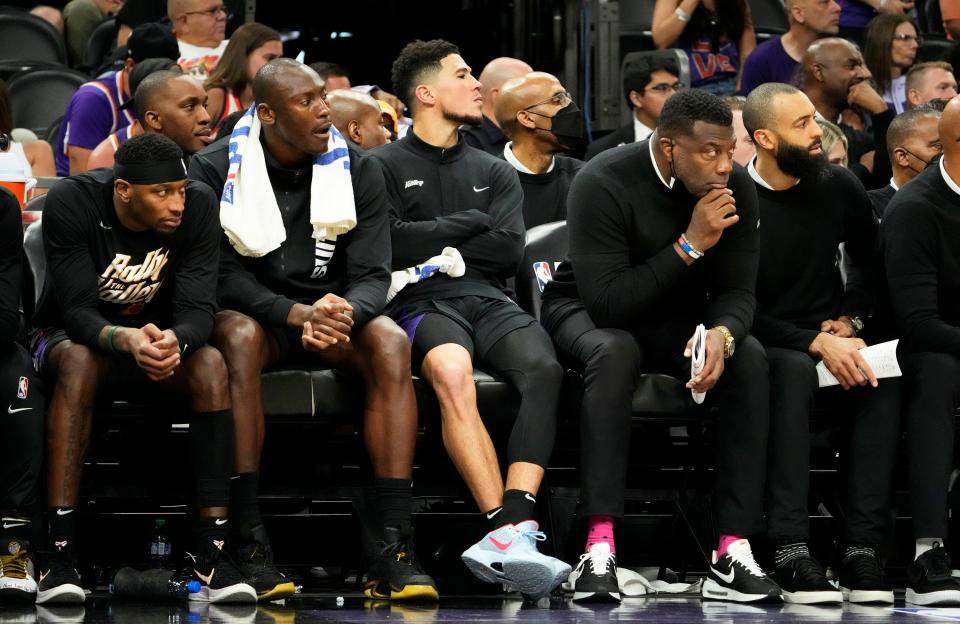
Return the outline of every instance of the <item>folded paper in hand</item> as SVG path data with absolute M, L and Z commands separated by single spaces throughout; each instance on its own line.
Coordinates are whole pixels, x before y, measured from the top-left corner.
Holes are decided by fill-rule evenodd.
M 873 345 L 860 349 L 860 353 L 878 379 L 894 377 L 898 377 L 902 375 L 897 359 L 896 351 L 899 340 L 895 340 Z M 821 360 L 816 367 L 820 387 L 839 385 L 839 382 Z

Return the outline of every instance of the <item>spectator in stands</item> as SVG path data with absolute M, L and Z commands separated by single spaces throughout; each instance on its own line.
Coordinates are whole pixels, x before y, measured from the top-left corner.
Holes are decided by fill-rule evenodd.
M 179 62 L 184 72 L 203 82 L 208 79 L 225 51 L 228 44 L 225 34 L 227 15 L 227 7 L 219 0 L 169 0 L 167 9 L 169 18 L 180 49 Z
M 623 82 L 624 95 L 633 113 L 633 121 L 606 136 L 592 142 L 586 152 L 585 159 L 589 160 L 604 150 L 628 143 L 641 141 L 647 139 L 656 126 L 663 105 L 681 86 L 679 79 L 680 73 L 676 55 L 672 52 L 649 52 L 627 64 L 624 69 Z
M 935 99 L 951 99 L 958 93 L 957 81 L 953 74 L 953 69 L 951 65 L 943 61 L 933 61 L 915 64 L 907 71 L 906 82 L 906 90 L 907 108 L 914 108 L 925 104 Z
M 865 65 L 859 49 L 849 41 L 838 38 L 819 39 L 811 45 L 803 59 L 802 89 L 816 107 L 818 117 L 832 122 L 839 126 L 848 139 L 849 167 L 864 184 L 867 189 L 876 188 L 885 184 L 889 177 L 889 164 L 884 154 L 881 158 L 875 151 L 875 145 L 885 145 L 886 128 L 894 115 L 892 110 L 870 83 L 871 73 Z M 844 121 L 841 115 L 849 107 L 861 115 L 869 114 L 873 124 L 870 132 L 859 129 Z
M 939 131 L 944 153 L 937 166 L 928 167 L 894 195 L 880 225 L 880 239 L 894 319 L 900 335 L 898 358 L 907 392 L 903 415 L 906 420 L 909 487 L 915 540 L 915 559 L 907 568 L 906 602 L 919 605 L 960 603 L 960 580 L 951 576 L 950 558 L 942 544 L 948 536 L 949 501 L 955 428 L 955 415 L 960 395 L 960 299 L 954 295 L 960 288 L 960 230 L 956 216 L 960 206 L 960 100 L 956 96 L 946 107 L 939 122 Z
M 6 406 L 5 413 L 0 411 L 0 437 L 3 441 L 3 451 L 0 455 L 0 564 L 0 597 L 30 602 L 36 600 L 35 559 L 33 552 L 41 541 L 42 531 L 31 522 L 38 513 L 39 484 L 44 440 L 43 436 L 45 407 L 41 388 L 28 353 L 17 342 L 20 325 L 20 302 L 22 271 L 22 229 L 19 203 L 9 191 L 0 188 L 0 387 L 4 390 L 0 399 Z
M 748 332 L 753 320 L 758 247 L 757 195 L 747 173 L 731 160 L 735 141 L 730 110 L 719 97 L 700 90 L 681 90 L 665 104 L 655 132 L 648 140 L 612 150 L 587 163 L 572 183 L 568 201 L 569 255 L 544 290 L 541 321 L 551 334 L 562 361 L 582 371 L 585 383 L 581 422 L 581 512 L 589 523 L 587 554 L 576 573 L 574 598 L 618 598 L 613 522 L 623 516 L 633 397 L 641 370 L 664 372 L 685 380 L 686 389 L 706 394 L 707 407 L 718 407 L 715 511 L 721 536 L 701 595 L 708 599 L 751 601 L 780 597 L 780 588 L 756 564 L 746 537 L 762 530 L 762 506 L 769 408 L 768 371 L 762 346 Z M 691 376 L 691 335 L 700 323 L 707 325 L 704 368 Z
M 134 29 L 143 24 L 151 22 L 159 22 L 167 19 L 166 0 L 135 0 L 130 2 L 125 2 L 116 15 L 117 27 L 118 25 L 116 44 L 119 48 L 125 46 L 129 37 Z
M 848 149 L 848 141 L 846 136 L 843 132 L 836 124 L 819 118 L 817 122 L 822 132 L 822 149 L 827 161 L 831 164 L 841 166 L 846 168 L 849 164 Z
M 442 40 L 415 41 L 405 46 L 392 66 L 392 81 L 399 96 L 410 104 L 415 126 L 403 139 L 371 152 L 383 165 L 391 205 L 393 270 L 419 278 L 432 272 L 407 268 L 430 263 L 449 246 L 465 261 L 465 272 L 458 279 L 441 272 L 405 285 L 391 302 L 388 311 L 406 331 L 412 344 L 415 371 L 433 388 L 439 400 L 445 448 L 484 515 L 485 535 L 461 555 L 465 563 L 482 580 L 510 585 L 531 596 L 544 596 L 566 579 L 571 567 L 537 551 L 536 541 L 544 536 L 534 518 L 535 501 L 555 439 L 557 405 L 562 373 L 549 338 L 539 324 L 508 297 L 504 282 L 516 274 L 524 246 L 521 187 L 514 169 L 504 161 L 464 143 L 458 128 L 463 124 L 477 125 L 482 117 L 481 87 L 455 45 Z M 473 374 L 475 365 L 502 377 L 519 391 L 520 407 L 508 443 L 506 485 L 501 475 L 495 449 L 478 411 Z
M 206 97 L 205 93 L 197 80 L 182 73 L 177 65 L 177 72 L 166 69 L 151 72 L 139 83 L 134 98 L 134 105 L 139 122 L 127 127 L 131 132 L 126 136 L 113 135 L 98 146 L 92 153 L 88 163 L 89 169 L 113 166 L 115 153 L 121 144 L 131 137 L 141 133 L 155 133 L 162 134 L 173 140 L 184 153 L 186 165 L 194 154 L 213 141 L 210 116 L 203 104 Z M 134 127 L 139 129 L 133 134 Z M 162 59 L 165 65 L 168 59 Z
M 497 123 L 510 140 L 504 147 L 503 158 L 517 170 L 523 192 L 523 221 L 527 229 L 546 223 L 566 220 L 567 194 L 572 180 L 583 164 L 580 160 L 565 156 L 563 152 L 576 149 L 583 145 L 583 113 L 557 78 L 547 73 L 535 72 L 504 83 L 500 91 L 495 111 Z
M 690 60 L 691 87 L 705 89 L 718 95 L 730 95 L 738 91 L 741 68 L 756 46 L 756 40 L 749 5 L 745 0 L 657 0 L 654 8 L 652 29 L 654 44 L 661 49 L 671 47 L 684 50 Z
M 58 9 L 54 7 L 45 5 L 37 5 L 30 10 L 30 14 L 37 16 L 51 24 L 61 35 L 64 33 L 64 21 L 62 12 Z
M 127 58 L 123 69 L 105 74 L 96 79 L 81 86 L 70 99 L 61 122 L 55 154 L 57 175 L 64 176 L 76 174 L 86 170 L 90 153 L 104 139 L 134 122 L 135 118 L 132 111 L 122 108 L 133 97 L 129 88 L 130 74 L 135 64 L 149 58 L 175 58 L 180 54 L 171 32 L 161 24 L 149 23 L 136 28 L 128 42 Z
M 723 98 L 724 102 L 730 107 L 733 118 L 733 127 L 736 140 L 736 146 L 733 156 L 733 161 L 745 168 L 752 161 L 756 154 L 756 150 L 752 138 L 743 123 L 743 107 L 747 99 L 742 96 L 728 96 Z
M 237 419 L 236 504 L 241 511 L 238 559 L 251 572 L 273 559 L 257 506 L 257 478 L 264 427 L 260 371 L 279 362 L 310 363 L 333 367 L 363 378 L 367 390 L 363 429 L 373 471 L 379 521 L 378 548 L 364 591 L 368 598 L 437 600 L 436 584 L 420 569 L 411 546 L 412 466 L 417 430 L 417 412 L 410 367 L 410 344 L 400 327 L 381 314 L 390 282 L 390 251 L 387 197 L 379 164 L 351 146 L 331 126 L 322 79 L 310 68 L 292 59 L 278 58 L 263 66 L 252 83 L 256 106 L 240 120 L 229 142 L 221 141 L 193 157 L 190 176 L 207 183 L 231 206 L 234 217 L 224 210 L 223 226 L 232 245 L 223 244 L 218 298 L 223 308 L 213 340 L 223 350 L 230 372 Z M 251 349 L 234 326 L 247 321 L 246 313 L 257 321 Z M 265 581 L 257 590 L 262 600 L 280 597 L 276 587 Z M 272 216 L 274 221 L 250 219 L 256 214 Z
M 908 0 L 845 0 L 841 3 L 840 30 L 840 36 L 858 45 L 863 45 L 864 33 L 870 21 L 879 14 L 903 15 L 912 13 L 915 2 Z
M 331 121 L 344 137 L 362 149 L 369 150 L 389 143 L 391 134 L 384 126 L 382 121 L 381 108 L 377 100 L 368 95 L 350 90 L 337 90 L 327 95 L 327 104 L 330 111 L 330 117 Z
M 21 171 L 24 177 L 51 177 L 56 175 L 52 148 L 46 141 L 40 140 L 23 143 L 12 140 L 7 150 L 0 150 L 0 171 L 7 172 Z M 0 79 L 0 134 L 12 135 L 14 128 L 11 108 L 6 83 Z M 34 194 L 44 194 L 46 190 L 37 189 Z
M 482 119 L 479 125 L 465 125 L 462 129 L 463 138 L 466 144 L 482 150 L 494 156 L 501 157 L 508 139 L 498 125 L 495 114 L 496 104 L 500 90 L 507 81 L 521 77 L 533 71 L 527 63 L 518 59 L 507 57 L 500 57 L 491 61 L 486 65 L 478 78 L 481 84 L 481 95 L 483 99 Z
M 389 104 L 397 113 L 401 117 L 406 113 L 406 108 L 403 102 L 396 96 L 382 89 L 376 85 L 351 85 L 348 71 L 342 66 L 334 63 L 324 62 L 315 62 L 310 65 L 324 81 L 327 94 L 342 89 L 351 89 L 370 95 L 379 101 L 383 101 Z
M 118 149 L 115 169 L 99 169 L 61 181 L 49 192 L 44 206 L 43 243 L 48 271 L 35 319 L 31 348 L 36 367 L 49 383 L 52 395 L 47 421 L 49 553 L 42 562 L 37 603 L 81 603 L 86 600 L 76 568 L 77 510 L 80 477 L 88 443 L 95 400 L 104 391 L 111 396 L 152 400 L 190 413 L 190 452 L 194 466 L 197 513 L 194 523 L 193 576 L 203 587 L 191 598 L 219 602 L 253 602 L 257 597 L 225 552 L 228 545 L 227 506 L 229 502 L 233 431 L 227 367 L 219 351 L 205 344 L 213 328 L 220 238 L 217 199 L 206 186 L 187 181 L 180 149 L 167 137 L 151 134 L 133 138 Z
M 124 5 L 124 0 L 70 0 L 63 9 L 64 32 L 69 64 L 74 66 L 82 62 L 90 36 L 99 24 L 109 16 L 114 15 Z
M 925 105 L 910 110 L 897 116 L 891 123 L 887 133 L 887 148 L 893 171 L 893 175 L 888 185 L 868 192 L 873 208 L 874 216 L 878 222 L 882 220 L 888 205 L 898 190 L 932 164 L 943 152 L 943 145 L 940 138 L 939 125 L 941 114 L 936 108 Z
M 898 114 L 909 108 L 906 92 L 907 71 L 914 64 L 919 46 L 922 42 L 916 26 L 909 17 L 902 14 L 887 14 L 877 16 L 871 20 L 866 31 L 863 52 L 864 60 L 884 100 L 893 111 Z
M 252 22 L 239 27 L 233 34 L 219 62 L 204 85 L 208 99 L 206 106 L 213 121 L 214 132 L 225 117 L 234 112 L 247 109 L 253 104 L 252 82 L 255 75 L 264 64 L 283 55 L 282 41 L 278 32 L 262 24 Z
M 802 604 L 843 603 L 845 596 L 852 603 L 894 603 L 894 593 L 885 582 L 877 548 L 886 534 L 899 435 L 900 386 L 895 378 L 879 382 L 859 350 L 867 345 L 858 336 L 874 303 L 873 279 L 843 280 L 836 258 L 840 243 L 852 268 L 864 276 L 872 275 L 877 231 L 864 187 L 849 170 L 827 163 L 813 104 L 796 86 L 770 82 L 752 91 L 744 110 L 744 121 L 757 146 L 757 158 L 748 168 L 759 197 L 760 257 L 756 291 L 757 311 L 751 332 L 765 347 L 770 370 L 770 420 L 767 474 L 767 535 L 774 543 L 775 574 L 785 602 Z M 809 552 L 810 412 L 815 401 L 834 404 L 853 419 L 847 473 L 844 540 L 845 549 L 839 574 L 839 589 L 829 583 L 821 566 Z M 839 394 L 833 388 L 818 392 L 817 360 L 821 361 L 847 393 Z
M 797 75 L 801 59 L 809 46 L 819 37 L 838 35 L 841 6 L 836 0 L 788 0 L 787 5 L 789 24 L 788 32 L 780 36 L 772 37 L 758 46 L 744 63 L 739 93 L 747 96 L 756 86 L 769 82 L 795 84 L 799 81 Z

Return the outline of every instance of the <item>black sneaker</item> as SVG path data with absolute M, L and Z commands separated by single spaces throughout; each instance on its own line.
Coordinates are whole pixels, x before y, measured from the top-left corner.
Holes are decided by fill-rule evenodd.
M 276 567 L 273 562 L 273 552 L 262 526 L 253 528 L 254 541 L 238 550 L 236 557 L 242 575 L 256 592 L 258 601 L 270 601 L 284 599 L 294 595 L 296 591 L 295 583 L 284 576 Z
M 581 555 L 579 564 L 571 575 L 571 580 L 574 592 L 573 600 L 583 602 L 620 602 L 621 598 L 617 576 L 616 555 L 611 552 L 609 543 L 600 542 L 592 545 L 588 552 Z
M 738 602 L 781 601 L 781 588 L 769 577 L 764 572 L 755 561 L 748 541 L 743 538 L 732 543 L 724 556 L 718 557 L 715 550 L 712 555 L 712 562 L 709 568 L 708 576 L 701 588 L 702 598 L 710 600 L 725 600 Z
M 216 548 L 211 548 L 210 552 L 197 556 L 186 552 L 187 574 L 200 583 L 200 591 L 189 594 L 189 600 L 214 603 L 255 603 L 257 599 L 256 591 L 246 580 L 239 568 L 222 548 L 222 542 L 218 541 Z
M 907 566 L 907 587 L 905 597 L 905 601 L 910 604 L 926 606 L 937 605 L 960 604 L 960 580 L 951 577 L 951 564 L 949 555 L 938 541 L 932 549 L 924 553 L 914 561 Z
M 839 573 L 839 583 L 844 599 L 852 603 L 873 603 L 894 604 L 894 593 L 885 582 L 883 568 L 876 549 L 866 546 L 848 547 L 844 556 Z
M 383 538 L 377 544 L 379 552 L 369 570 L 364 588 L 364 597 L 375 599 L 437 601 L 439 597 L 434 580 L 424 572 L 414 556 L 412 541 L 412 531 L 402 534 L 399 528 L 385 527 Z
M 43 553 L 42 558 L 36 600 L 37 604 L 83 604 L 85 597 L 72 548 L 65 541 L 56 543 L 52 551 Z
M 822 567 L 809 553 L 806 543 L 800 542 L 778 547 L 775 556 L 776 565 L 775 578 L 781 589 L 783 602 L 795 604 L 819 604 L 830 603 L 843 604 L 843 594 L 827 580 Z

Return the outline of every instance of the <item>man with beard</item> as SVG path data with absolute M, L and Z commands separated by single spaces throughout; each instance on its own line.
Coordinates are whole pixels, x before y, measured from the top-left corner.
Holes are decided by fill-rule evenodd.
M 565 220 L 567 193 L 573 178 L 583 165 L 582 161 L 562 155 L 564 151 L 577 148 L 583 141 L 583 114 L 557 78 L 547 73 L 535 72 L 506 83 L 501 90 L 495 111 L 498 124 L 510 140 L 504 148 L 503 158 L 517 170 L 523 191 L 523 212 L 524 224 L 528 229 L 546 223 Z
M 775 545 L 775 577 L 782 587 L 784 602 L 807 604 L 835 602 L 893 602 L 893 593 L 885 584 L 876 545 L 882 540 L 889 513 L 889 496 L 898 440 L 899 387 L 896 380 L 878 381 L 858 350 L 866 345 L 857 335 L 873 302 L 870 276 L 876 230 L 864 188 L 847 169 L 826 163 L 813 103 L 797 88 L 777 82 L 758 86 L 747 99 L 743 120 L 757 147 L 757 158 L 747 168 L 757 187 L 760 216 L 760 261 L 756 292 L 758 308 L 752 331 L 766 348 L 770 371 L 769 465 L 767 472 L 767 533 Z M 853 431 L 848 463 L 848 504 L 845 520 L 845 550 L 839 578 L 842 593 L 830 584 L 808 549 L 809 415 L 814 401 L 837 403 L 850 417 Z M 843 283 L 836 258 L 840 243 L 844 243 L 852 267 L 866 278 Z M 818 389 L 817 360 L 821 360 L 846 392 Z
M 887 134 L 887 148 L 893 171 L 890 183 L 882 188 L 868 191 L 876 220 L 881 222 L 887 206 L 897 191 L 927 167 L 943 150 L 939 130 L 940 111 L 933 106 L 923 105 L 898 115 L 890 125 Z
M 583 372 L 585 386 L 581 422 L 581 511 L 589 526 L 588 541 L 574 580 L 574 600 L 619 600 L 613 528 L 615 520 L 623 517 L 633 398 L 640 370 L 664 372 L 686 380 L 686 389 L 706 395 L 706 407 L 718 407 L 715 509 L 720 536 L 702 592 L 703 598 L 746 602 L 779 598 L 780 588 L 756 564 L 747 536 L 761 532 L 764 472 L 760 467 L 766 462 L 769 397 L 767 366 L 761 344 L 747 333 L 753 321 L 758 241 L 756 192 L 745 171 L 733 163 L 734 136 L 730 109 L 721 99 L 702 90 L 684 90 L 667 100 L 652 138 L 604 152 L 586 164 L 571 185 L 569 201 L 570 256 L 544 290 L 542 316 L 563 361 Z M 691 376 L 691 335 L 700 323 L 706 326 L 704 367 Z
M 547 333 L 510 298 L 504 283 L 517 272 L 524 250 L 522 191 L 515 170 L 504 161 L 464 143 L 458 127 L 482 122 L 480 86 L 454 44 L 441 40 L 408 43 L 392 65 L 392 79 L 399 96 L 409 104 L 415 127 L 402 139 L 369 153 L 383 163 L 387 189 L 391 198 L 393 265 L 395 272 L 419 265 L 449 247 L 458 249 L 465 263 L 465 274 L 455 279 L 439 271 L 402 288 L 387 310 L 406 331 L 412 343 L 414 371 L 432 386 L 440 403 L 444 445 L 484 515 L 485 535 L 461 556 L 474 574 L 485 581 L 510 585 L 531 596 L 545 595 L 566 579 L 571 567 L 537 551 L 536 542 L 545 538 L 534 518 L 535 501 L 555 439 L 557 405 L 562 373 Z M 521 401 L 508 444 L 506 482 L 501 476 L 494 446 L 478 411 L 473 377 L 474 363 L 502 377 L 518 390 Z

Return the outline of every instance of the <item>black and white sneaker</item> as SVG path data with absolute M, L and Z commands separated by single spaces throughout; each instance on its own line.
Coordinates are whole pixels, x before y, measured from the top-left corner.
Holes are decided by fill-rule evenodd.
M 616 555 L 611 552 L 610 545 L 605 542 L 599 542 L 592 545 L 587 553 L 581 555 L 579 564 L 570 576 L 570 581 L 574 591 L 573 600 L 581 602 L 620 602 L 621 598 L 617 576 Z
M 805 543 L 800 543 L 777 549 L 776 558 L 777 562 L 774 576 L 781 589 L 783 601 L 787 603 L 808 605 L 833 603 L 842 604 L 844 594 L 827 580 L 822 567 L 809 553 Z
M 243 576 L 239 568 L 232 560 L 229 555 L 218 547 L 203 555 L 197 556 L 188 552 L 185 557 L 188 570 L 192 572 L 192 578 L 200 583 L 200 591 L 189 594 L 189 600 L 194 601 L 216 603 L 257 603 L 257 592 Z
M 764 573 L 754 559 L 749 543 L 745 538 L 732 542 L 724 556 L 718 557 L 715 550 L 712 555 L 712 562 L 709 568 L 708 576 L 701 588 L 702 598 L 710 600 L 723 600 L 739 602 L 780 601 L 781 593 L 780 587 Z
M 875 603 L 894 604 L 894 593 L 885 582 L 882 564 L 875 548 L 867 546 L 852 546 L 847 549 L 842 562 L 839 574 L 839 583 L 844 599 L 851 603 L 860 604 Z
M 938 541 L 932 549 L 924 553 L 914 561 L 907 566 L 907 587 L 905 597 L 905 601 L 909 604 L 925 606 L 940 605 L 953 605 L 960 604 L 960 580 L 951 576 L 950 556 Z
M 80 576 L 76 568 L 76 563 L 72 548 L 64 541 L 55 543 L 54 550 L 42 554 L 42 565 L 38 581 L 37 596 L 36 600 L 37 604 L 83 604 L 85 600 L 85 594 L 81 584 Z

